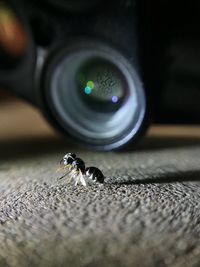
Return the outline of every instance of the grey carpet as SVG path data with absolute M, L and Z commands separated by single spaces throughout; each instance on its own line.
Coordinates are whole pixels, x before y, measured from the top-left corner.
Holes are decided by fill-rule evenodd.
M 156 139 L 152 147 L 144 146 L 133 151 L 103 153 L 91 152 L 69 147 L 60 141 L 52 140 L 35 140 L 35 142 L 28 142 L 1 144 L 0 187 L 0 266 L 71 266 L 121 266 L 178 266 L 182 267 L 186 266 L 195 267 L 200 266 L 200 144 L 173 146 L 165 146 L 165 140 L 161 148 Z M 67 184 L 66 180 L 56 181 L 59 175 L 56 171 L 59 161 L 65 152 L 75 152 L 86 161 L 87 165 L 94 165 L 102 169 L 106 177 L 104 186 L 95 185 L 86 187 Z

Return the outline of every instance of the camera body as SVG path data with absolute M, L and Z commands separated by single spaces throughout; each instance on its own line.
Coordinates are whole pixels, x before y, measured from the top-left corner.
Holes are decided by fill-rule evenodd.
M 165 13 L 166 4 L 155 1 L 120 0 L 116 1 L 109 0 L 83 1 L 61 0 L 63 1 L 44 0 L 39 2 L 22 0 L 14 1 L 4 1 L 0 7 L 0 28 L 9 29 L 16 38 L 16 43 L 10 44 L 6 33 L 0 37 L 1 52 L 0 83 L 2 87 L 23 98 L 39 108 L 46 117 L 56 128 L 82 145 L 99 150 L 108 150 L 118 148 L 133 142 L 144 133 L 152 113 L 156 114 L 155 121 L 162 122 L 178 122 L 182 116 L 182 112 L 178 118 L 170 111 L 171 107 L 166 100 L 178 94 L 175 89 L 167 98 L 163 85 L 166 80 L 167 53 L 170 42 L 173 38 L 167 34 L 168 24 L 156 14 L 156 10 L 160 7 L 160 16 Z M 6 23 L 2 14 L 7 13 Z M 19 47 L 17 53 L 15 47 Z M 187 115 L 188 110 L 184 110 Z

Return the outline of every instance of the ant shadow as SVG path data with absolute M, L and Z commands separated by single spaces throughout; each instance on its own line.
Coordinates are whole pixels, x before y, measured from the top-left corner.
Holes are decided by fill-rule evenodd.
M 127 178 L 129 179 L 125 181 L 121 180 L 123 181 L 112 182 L 112 184 L 117 185 L 127 185 L 146 184 L 150 184 L 154 183 L 163 184 L 168 183 L 187 182 L 199 182 L 200 180 L 200 169 L 195 169 L 197 170 L 186 170 L 182 171 L 166 172 L 156 175 L 155 173 L 152 177 L 150 176 L 149 178 L 131 179 L 131 177 Z

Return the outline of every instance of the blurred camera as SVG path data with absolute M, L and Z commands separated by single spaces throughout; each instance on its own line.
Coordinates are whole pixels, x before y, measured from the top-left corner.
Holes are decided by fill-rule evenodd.
M 160 9 L 160 15 L 166 13 L 169 6 L 168 1 L 152 1 L 120 0 L 116 1 L 106 0 L 84 0 L 48 0 L 36 1 L 17 0 L 13 1 L 0 1 L 0 56 L 1 60 L 0 73 L 0 86 L 25 99 L 40 109 L 52 125 L 66 135 L 74 139 L 82 145 L 99 150 L 107 150 L 119 148 L 135 140 L 142 135 L 147 127 L 150 115 L 154 109 L 157 121 L 168 121 L 173 120 L 173 105 L 168 100 L 179 94 L 175 88 L 167 94 L 162 90 L 165 79 L 163 74 L 168 73 L 166 69 L 168 48 L 172 46 L 169 40 L 174 40 L 167 33 L 166 21 L 159 17 L 156 10 Z M 185 98 L 189 98 L 186 93 Z

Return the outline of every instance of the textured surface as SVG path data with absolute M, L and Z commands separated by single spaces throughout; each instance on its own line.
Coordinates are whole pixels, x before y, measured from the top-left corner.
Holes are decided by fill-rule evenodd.
M 71 147 L 56 137 L 41 138 L 37 137 L 24 140 L 17 140 L 1 141 L 0 166 L 0 266 L 22 266 L 78 266 L 121 266 L 166 266 L 195 267 L 200 266 L 200 139 L 167 138 L 154 136 L 145 140 L 142 146 L 137 147 L 134 151 L 113 153 L 99 153 L 86 151 Z M 75 152 L 86 161 L 87 165 L 95 165 L 101 168 L 106 176 L 105 184 L 101 186 L 75 187 L 71 184 L 67 184 L 65 180 L 58 182 L 57 179 L 59 175 L 56 171 L 60 158 L 68 151 Z
M 85 159 L 88 165 L 96 165 L 103 169 L 107 178 L 104 186 L 75 187 L 65 181 L 57 182 L 58 173 L 56 173 L 57 164 L 65 151 L 72 151 L 67 146 L 63 152 L 61 142 L 58 151 L 53 150 L 47 154 L 31 155 L 13 160 L 16 155 L 12 154 L 13 158 L 2 161 L 0 172 L 0 219 L 1 223 L 0 232 L 0 266 L 129 266 L 170 266 L 200 266 L 200 184 L 198 180 L 200 176 L 200 147 L 192 147 L 145 151 L 141 150 L 127 153 L 99 153 L 79 151 L 76 148 L 76 153 Z M 48 140 L 51 148 L 51 140 Z

